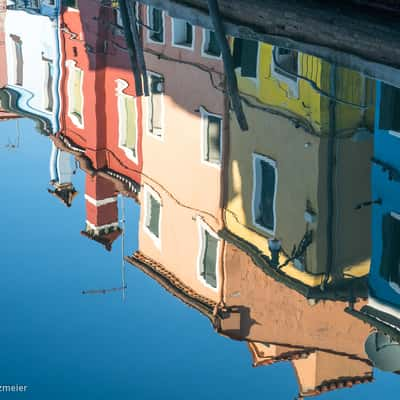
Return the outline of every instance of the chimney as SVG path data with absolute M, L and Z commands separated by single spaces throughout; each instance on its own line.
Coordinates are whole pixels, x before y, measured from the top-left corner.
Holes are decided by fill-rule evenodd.
M 118 238 L 121 233 L 118 223 L 118 207 L 116 191 L 114 184 L 105 178 L 97 175 L 93 176 L 87 175 L 86 178 L 86 194 L 85 194 L 87 218 L 86 223 L 86 228 L 81 234 L 103 245 L 110 252 L 113 242 Z

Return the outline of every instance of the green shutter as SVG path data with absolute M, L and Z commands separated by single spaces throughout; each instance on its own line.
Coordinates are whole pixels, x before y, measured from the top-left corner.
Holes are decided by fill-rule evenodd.
M 255 190 L 260 190 L 259 202 L 256 206 L 256 222 L 260 225 L 270 230 L 274 230 L 274 198 L 276 181 L 275 168 L 269 163 L 261 160 L 259 166 L 260 182 L 257 176 L 257 184 L 261 184 L 261 187 Z
M 136 139 L 137 135 L 136 126 L 136 114 L 135 103 L 134 105 L 135 99 L 131 96 L 124 96 L 124 103 L 126 120 L 125 130 L 126 128 L 125 137 L 126 139 L 124 144 L 128 149 L 132 150 L 135 155 L 136 153 Z
M 150 213 L 148 227 L 151 232 L 158 238 L 159 238 L 159 231 L 160 209 L 160 203 L 151 195 L 149 195 L 150 199 Z
M 241 75 L 244 77 L 250 77 L 257 78 L 257 71 L 258 49 L 258 42 L 249 40 L 242 40 L 241 63 Z
M 221 142 L 221 120 L 219 117 L 208 115 L 207 134 L 207 150 L 206 159 L 211 162 L 218 163 L 220 162 Z
M 211 235 L 206 231 L 204 231 L 205 235 L 205 245 L 203 263 L 203 268 L 202 275 L 207 283 L 211 286 L 215 288 L 217 287 L 216 275 L 217 259 L 217 252 L 218 240 Z
M 186 41 L 187 45 L 191 46 L 192 45 L 193 37 L 193 29 L 191 24 L 186 22 Z

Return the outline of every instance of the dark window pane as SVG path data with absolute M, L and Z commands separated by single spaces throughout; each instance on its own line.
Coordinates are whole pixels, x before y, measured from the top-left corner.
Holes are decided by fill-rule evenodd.
M 257 78 L 257 69 L 258 47 L 258 42 L 249 40 L 241 39 L 235 39 L 234 46 L 233 54 L 234 62 L 235 67 L 241 67 L 241 76 L 246 77 L 250 77 Z
M 191 46 L 192 45 L 193 37 L 193 29 L 191 24 L 187 23 L 186 24 L 186 43 Z
M 204 231 L 205 235 L 205 246 L 203 262 L 203 269 L 202 274 L 207 283 L 211 286 L 215 288 L 217 287 L 216 276 L 217 252 L 218 240 L 211 235 L 206 231 Z
M 150 215 L 148 227 L 151 232 L 158 238 L 159 236 L 159 227 L 160 209 L 160 205 L 158 201 L 151 195 L 150 196 Z
M 379 125 L 380 129 L 387 130 L 391 130 L 395 131 L 400 132 L 400 89 L 386 84 L 382 83 Z
M 383 219 L 382 233 L 383 243 L 382 256 L 380 268 L 380 275 L 386 280 L 400 284 L 400 270 L 399 266 L 400 258 L 400 221 L 390 215 L 386 215 Z
M 261 185 L 261 187 L 255 190 L 260 190 L 260 195 L 258 204 L 256 204 L 256 212 L 255 219 L 258 224 L 270 230 L 274 230 L 274 198 L 276 179 L 275 172 L 275 168 L 270 164 L 264 161 L 260 161 L 257 180 L 257 184 Z
M 211 31 L 209 33 L 209 39 L 208 46 L 206 50 L 207 53 L 211 55 L 218 56 L 220 56 L 221 52 L 220 47 L 218 43 L 217 38 L 215 32 Z
M 206 157 L 207 161 L 218 163 L 220 162 L 221 140 L 221 119 L 212 115 L 208 116 L 207 137 L 207 152 Z
M 285 75 L 290 79 L 297 80 L 298 66 L 298 52 L 294 50 L 284 49 L 286 48 L 275 47 L 273 51 L 274 51 L 274 57 L 277 64 L 275 68 L 280 74 Z
M 150 36 L 153 41 L 158 42 L 163 42 L 164 34 L 163 22 L 162 15 L 162 11 L 158 9 L 154 8 L 152 10 L 151 8 L 151 13 L 150 24 L 152 29 Z

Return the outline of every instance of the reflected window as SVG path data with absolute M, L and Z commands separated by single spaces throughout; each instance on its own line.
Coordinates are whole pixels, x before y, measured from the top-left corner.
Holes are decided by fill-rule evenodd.
M 148 9 L 148 25 L 150 28 L 148 31 L 148 38 L 153 42 L 160 43 L 164 43 L 164 19 L 162 10 L 149 6 Z
M 400 215 L 394 214 L 388 214 L 383 217 L 382 234 L 382 257 L 380 267 L 380 274 L 385 280 L 389 282 L 400 292 Z
M 161 206 L 161 201 L 159 195 L 152 189 L 148 186 L 145 185 L 144 190 L 144 203 L 145 211 L 144 224 L 145 230 L 153 240 L 159 247 L 160 244 Z
M 193 26 L 189 23 L 181 19 L 173 18 L 173 45 L 191 48 L 193 44 Z
M 63 0 L 63 3 L 65 7 L 78 8 L 78 0 Z
M 137 151 L 137 116 L 136 101 L 134 97 L 123 93 L 123 90 L 129 86 L 124 80 L 117 80 L 118 111 L 119 127 L 119 145 L 125 152 L 128 157 L 134 161 L 136 161 Z
M 276 221 L 275 208 L 275 203 L 277 184 L 277 170 L 275 161 L 267 157 L 255 154 L 253 156 L 253 216 L 253 224 L 261 229 L 266 231 L 269 233 L 274 233 Z
M 68 114 L 71 119 L 75 125 L 79 127 L 83 127 L 83 93 L 82 89 L 83 81 L 83 72 L 80 68 L 76 67 L 76 62 L 68 60 L 67 65 L 69 71 L 68 78 Z
M 15 35 L 10 35 L 11 38 L 13 42 L 14 70 L 14 84 L 20 86 L 24 85 L 23 84 L 23 63 L 22 42 L 20 37 Z
M 54 80 L 53 75 L 53 61 L 45 58 L 43 58 L 44 68 L 44 108 L 48 111 L 53 111 L 54 104 L 53 85 Z
M 163 106 L 164 84 L 164 78 L 160 75 L 149 73 L 149 84 L 150 94 L 148 98 L 148 109 L 147 118 L 148 132 L 149 134 L 160 138 L 163 134 L 163 115 L 164 111 Z
M 221 56 L 221 52 L 220 47 L 218 43 L 216 35 L 214 31 L 208 30 L 204 29 L 206 30 L 203 30 L 203 53 L 206 55 L 214 57 L 219 57 Z
M 233 54 L 234 64 L 235 68 L 240 68 L 240 74 L 242 77 L 257 78 L 258 62 L 258 42 L 254 41 L 237 38 L 235 38 L 234 43 Z
M 123 23 L 121 15 L 121 12 L 119 8 L 116 8 L 115 11 L 115 23 L 119 28 L 123 28 Z
M 209 113 L 203 108 L 201 108 L 202 128 L 202 147 L 203 145 L 202 153 L 203 161 L 211 163 L 215 165 L 221 165 L 222 132 L 222 118 L 217 115 Z
M 381 90 L 381 98 L 380 111 L 379 128 L 383 130 L 393 131 L 400 132 L 400 89 L 386 84 L 382 83 Z
M 200 239 L 199 260 L 199 274 L 202 280 L 209 286 L 215 289 L 217 288 L 217 271 L 218 265 L 219 243 L 219 238 L 204 222 L 198 219 Z
M 275 72 L 285 76 L 286 77 L 295 81 L 297 81 L 298 69 L 298 52 L 294 50 L 282 48 L 283 47 L 273 47 L 273 55 L 274 59 L 273 66 Z

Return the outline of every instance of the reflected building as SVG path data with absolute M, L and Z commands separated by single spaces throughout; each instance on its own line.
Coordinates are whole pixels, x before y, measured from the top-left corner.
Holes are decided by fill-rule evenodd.
M 374 84 L 359 73 L 332 65 L 318 58 L 292 50 L 275 47 L 268 44 L 235 39 L 232 46 L 238 80 L 250 128 L 248 133 L 241 132 L 234 118 L 230 119 L 230 143 L 227 155 L 225 182 L 227 193 L 225 201 L 225 215 L 226 229 L 220 234 L 252 256 L 254 261 L 267 273 L 310 298 L 346 299 L 354 289 L 365 295 L 365 287 L 360 279 L 368 274 L 370 260 L 370 211 L 356 206 L 371 198 L 369 161 L 372 155 L 372 139 L 374 111 Z
M 360 309 L 351 307 L 347 311 L 369 324 L 375 329 L 366 342 L 366 350 L 376 366 L 384 370 L 392 371 L 400 371 L 400 273 L 399 265 L 400 259 L 400 250 L 398 241 L 400 230 L 400 208 L 398 202 L 400 195 L 400 166 L 398 155 L 400 148 L 400 121 L 398 111 L 400 103 L 400 89 L 378 81 L 377 86 L 377 108 L 375 124 L 374 153 L 372 160 L 372 248 L 371 269 L 369 277 L 369 291 L 368 304 Z
M 60 106 L 58 92 L 60 77 L 60 54 L 58 28 L 58 11 L 57 2 L 42 1 L 38 2 L 26 2 L 12 1 L 7 3 L 7 11 L 4 18 L 4 36 L 7 71 L 7 80 L 3 87 L 3 96 L 8 98 L 4 101 L 8 109 L 13 110 L 22 115 L 35 119 L 39 130 L 45 134 L 51 134 L 57 132 L 59 127 Z
M 223 150 L 228 129 L 226 122 L 227 107 L 224 86 L 223 64 L 213 41 L 213 33 L 191 25 L 185 21 L 172 18 L 162 11 L 151 7 L 140 7 L 141 18 L 150 28 L 144 29 L 142 33 L 144 51 L 148 72 L 150 96 L 144 99 L 143 133 L 143 152 L 144 156 L 142 186 L 140 197 L 141 211 L 139 231 L 139 250 L 128 260 L 152 276 L 180 298 L 203 310 L 212 318 L 213 309 L 217 304 L 222 286 L 221 278 L 223 243 L 216 233 L 222 228 L 222 176 Z

